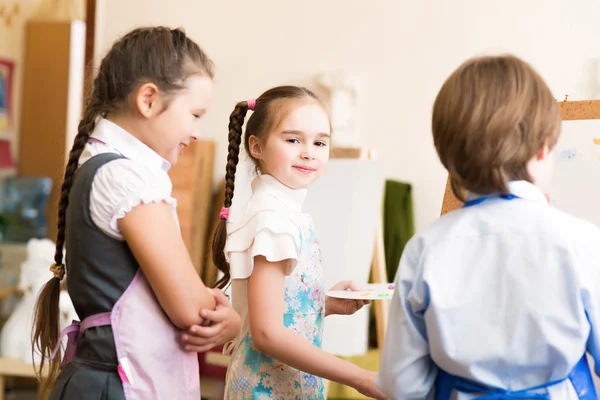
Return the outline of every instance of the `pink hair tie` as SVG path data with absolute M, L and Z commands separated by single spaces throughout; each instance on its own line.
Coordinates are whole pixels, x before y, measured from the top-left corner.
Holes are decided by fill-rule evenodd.
M 222 219 L 227 220 L 229 216 L 229 208 L 225 207 L 224 206 L 221 210 L 219 215 L 221 220 Z
M 249 110 L 254 110 L 256 105 L 256 99 L 250 99 L 248 100 L 247 101 L 247 106 Z

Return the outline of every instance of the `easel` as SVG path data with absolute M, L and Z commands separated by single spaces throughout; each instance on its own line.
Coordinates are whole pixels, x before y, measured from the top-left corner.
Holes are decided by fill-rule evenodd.
M 371 279 L 373 283 L 387 283 L 388 281 L 385 256 L 383 234 L 383 216 L 381 212 L 375 238 L 375 243 L 371 268 Z M 378 348 L 382 347 L 385 339 L 385 335 L 387 327 L 389 311 L 389 300 L 379 300 L 373 302 L 375 313 L 377 340 Z M 377 158 L 374 149 L 360 148 L 334 148 L 332 151 L 332 158 L 341 159 L 360 159 L 373 160 Z
M 565 101 L 558 103 L 563 121 L 584 120 L 600 119 L 600 100 L 571 101 L 567 101 L 567 96 L 565 96 Z M 462 206 L 462 202 L 455 196 L 451 188 L 450 177 L 448 177 L 441 210 L 441 215 L 459 208 Z
M 387 283 L 388 281 L 384 249 L 383 230 L 383 215 L 381 210 L 375 238 L 375 243 L 371 265 L 371 279 L 373 283 Z M 373 302 L 375 313 L 377 340 L 378 348 L 381 348 L 384 342 L 388 319 L 389 309 L 389 300 L 379 300 Z M 372 149 L 364 148 L 332 148 L 331 158 L 340 159 L 351 159 L 372 160 L 376 159 L 375 153 Z M 216 280 L 217 272 L 211 261 L 212 257 L 210 245 L 208 245 L 207 258 L 203 274 L 203 281 L 210 284 Z M 213 202 L 211 236 L 219 220 L 216 212 L 223 203 L 223 189 L 224 183 L 222 183 L 214 197 Z M 206 355 L 206 362 L 216 366 L 227 367 L 229 362 L 229 357 L 218 353 L 208 352 Z M 203 398 L 205 395 L 205 388 L 216 385 L 213 379 L 205 379 L 202 381 L 203 393 Z M 326 394 L 328 387 L 328 380 L 325 383 Z

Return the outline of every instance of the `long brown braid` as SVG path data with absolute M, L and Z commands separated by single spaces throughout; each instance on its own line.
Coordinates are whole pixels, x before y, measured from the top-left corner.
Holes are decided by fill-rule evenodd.
M 235 175 L 239 158 L 239 154 L 244 120 L 248 110 L 248 102 L 241 102 L 236 105 L 234 111 L 230 114 L 228 152 L 226 168 L 224 208 L 228 208 L 231 206 L 234 192 Z M 230 269 L 223 250 L 225 245 L 226 235 L 226 219 L 221 219 L 218 224 L 213 238 L 213 261 L 217 268 L 222 271 L 224 275 L 214 285 L 222 290 L 227 285 L 230 280 Z
M 116 42 L 101 62 L 91 93 L 84 110 L 65 170 L 58 210 L 58 226 L 54 264 L 50 267 L 55 276 L 43 287 L 36 302 L 32 340 L 33 356 L 37 351 L 41 356 L 41 361 L 36 369 L 36 373 L 41 381 L 44 364 L 48 362 L 48 372 L 42 381 L 41 390 L 46 394 L 53 385 L 60 370 L 62 355 L 58 354 L 51 360 L 52 352 L 59 339 L 59 309 L 60 283 L 66 271 L 63 261 L 63 250 L 65 242 L 65 231 L 67 226 L 66 213 L 69 202 L 69 195 L 79 163 L 79 158 L 99 118 L 125 111 L 129 106 L 132 95 L 142 84 L 150 82 L 156 84 L 162 94 L 167 95 L 175 93 L 183 88 L 185 79 L 193 73 L 213 77 L 213 63 L 196 43 L 186 36 L 182 30 L 162 27 L 136 28 Z
M 255 100 L 254 111 L 248 120 L 244 137 L 244 146 L 247 153 L 255 165 L 257 172 L 259 168 L 259 162 L 251 154 L 249 147 L 249 139 L 252 135 L 264 142 L 268 132 L 283 119 L 286 106 L 288 101 L 306 98 L 311 99 L 321 104 L 319 100 L 313 92 L 306 88 L 293 86 L 280 86 L 268 90 Z M 239 158 L 239 154 L 244 120 L 248 109 L 248 102 L 244 101 L 236 104 L 234 111 L 230 114 L 228 154 L 226 168 L 224 209 L 231 207 L 234 194 L 235 175 Z M 224 251 L 227 238 L 226 218 L 222 217 L 214 233 L 212 246 L 213 262 L 223 275 L 214 285 L 220 289 L 226 288 L 231 279 L 231 273 L 230 266 L 226 258 Z

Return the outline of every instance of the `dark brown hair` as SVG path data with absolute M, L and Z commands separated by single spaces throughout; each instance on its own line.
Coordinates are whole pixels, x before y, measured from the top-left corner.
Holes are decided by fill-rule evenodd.
M 254 111 L 248 120 L 244 136 L 244 148 L 258 170 L 259 166 L 258 160 L 253 157 L 249 148 L 249 138 L 254 135 L 258 140 L 264 141 L 268 133 L 281 122 L 285 115 L 286 106 L 290 100 L 312 99 L 322 105 L 315 94 L 307 88 L 292 86 L 280 86 L 268 90 L 262 94 L 256 100 Z M 238 102 L 229 118 L 229 141 L 225 180 L 225 192 L 224 207 L 229 208 L 232 203 L 236 170 L 239 159 L 239 154 L 242 137 L 242 129 L 248 109 L 248 101 Z M 214 264 L 224 275 L 215 283 L 215 287 L 222 289 L 227 286 L 231 277 L 229 264 L 226 259 L 224 252 L 227 235 L 225 219 L 221 219 L 214 233 L 212 247 L 212 255 Z
M 453 72 L 443 85 L 434 103 L 432 121 L 432 129 L 435 147 L 442 163 L 449 172 L 453 191 L 458 198 L 464 201 L 463 190 L 485 195 L 495 193 L 508 193 L 507 183 L 512 180 L 525 180 L 533 182 L 527 168 L 529 162 L 545 144 L 551 150 L 557 142 L 561 127 L 561 117 L 557 103 L 543 79 L 530 65 L 515 56 L 504 55 L 481 57 L 470 59 Z
M 59 305 L 60 283 L 65 273 L 63 261 L 63 248 L 65 240 L 66 214 L 70 191 L 78 165 L 79 158 L 98 119 L 113 113 L 125 112 L 132 102 L 132 96 L 139 87 L 146 83 L 155 83 L 162 95 L 171 95 L 185 87 L 184 81 L 189 75 L 200 74 L 213 78 L 213 63 L 194 41 L 187 37 L 182 30 L 163 27 L 136 28 L 116 42 L 101 62 L 92 90 L 87 101 L 69 157 L 62 185 L 58 213 L 58 229 L 56 241 L 55 263 L 51 268 L 55 275 L 41 290 L 35 309 L 34 330 L 32 338 L 33 352 L 39 351 L 41 355 L 41 363 L 37 372 L 40 379 L 44 363 L 49 362 L 49 372 L 42 385 L 43 393 L 51 388 L 60 370 L 61 354 L 50 360 L 51 353 L 59 338 Z

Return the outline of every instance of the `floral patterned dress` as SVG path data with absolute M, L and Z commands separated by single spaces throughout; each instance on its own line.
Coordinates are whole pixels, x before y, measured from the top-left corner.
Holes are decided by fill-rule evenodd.
M 256 349 L 248 324 L 242 327 L 228 370 L 225 400 L 257 400 L 261 399 L 292 400 L 320 400 L 325 399 L 323 379 L 300 371 L 286 365 Z M 283 317 L 284 325 L 315 346 L 321 347 L 325 308 L 325 302 L 321 264 L 321 254 L 318 239 L 309 215 L 301 214 L 299 230 L 300 248 L 296 265 L 292 272 L 285 279 L 285 311 Z

